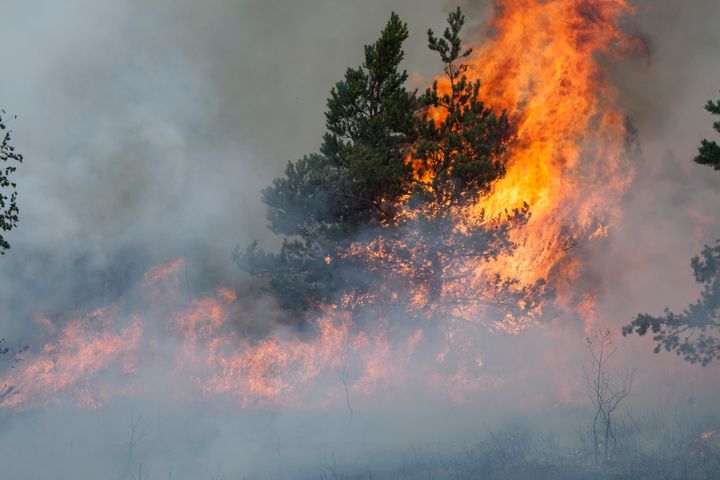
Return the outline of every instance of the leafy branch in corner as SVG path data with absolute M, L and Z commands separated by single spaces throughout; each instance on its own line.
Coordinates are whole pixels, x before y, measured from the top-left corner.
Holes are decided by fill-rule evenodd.
M 673 351 L 687 361 L 705 366 L 714 360 L 720 360 L 720 239 L 714 247 L 706 245 L 700 255 L 693 258 L 691 264 L 696 282 L 702 285 L 703 289 L 698 300 L 679 313 L 675 313 L 666 308 L 662 316 L 655 316 L 644 313 L 639 314 L 630 324 L 623 327 L 622 333 L 626 336 L 635 333 L 641 336 L 651 332 L 656 343 L 655 352 L 658 353 L 663 349 L 669 352 Z M 705 139 L 701 143 L 698 156 L 693 160 L 698 164 L 710 166 L 720 172 L 720 147 L 716 142 Z M 720 99 L 716 102 L 708 101 L 706 108 L 711 114 L 720 116 Z M 713 127 L 720 134 L 720 121 L 715 121 Z

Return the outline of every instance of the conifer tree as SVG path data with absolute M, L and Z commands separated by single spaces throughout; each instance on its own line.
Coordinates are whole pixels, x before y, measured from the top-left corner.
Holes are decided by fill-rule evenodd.
M 457 286 L 472 275 L 476 263 L 510 251 L 514 246 L 508 239 L 508 231 L 527 220 L 527 208 L 507 213 L 501 218 L 489 218 L 475 212 L 461 229 L 455 228 L 459 217 L 465 218 L 465 210 L 474 209 L 479 199 L 492 192 L 493 183 L 505 173 L 505 150 L 513 135 L 506 115 L 484 105 L 479 97 L 480 83 L 468 80 L 464 61 L 472 52 L 463 49 L 460 35 L 465 19 L 459 8 L 448 16 L 448 26 L 440 39 L 428 31 L 428 47 L 439 54 L 450 88 L 443 93 L 436 83 L 419 97 L 406 89 L 407 72 L 398 69 L 403 57 L 402 45 L 408 36 L 407 28 L 394 13 L 376 43 L 365 47 L 365 61 L 360 67 L 348 69 L 343 80 L 332 89 L 327 105 L 326 132 L 319 152 L 289 163 L 284 175 L 262 192 L 272 231 L 286 238 L 279 253 L 267 253 L 254 244 L 234 257 L 239 266 L 254 275 L 268 277 L 271 288 L 285 308 L 303 310 L 316 303 L 335 302 L 341 295 L 353 304 L 406 305 L 424 296 L 429 306 L 473 302 L 502 297 L 505 305 L 518 305 L 518 298 L 508 299 L 510 295 L 529 298 L 532 288 L 522 289 L 514 281 L 497 277 L 487 279 L 488 288 L 473 291 L 444 288 L 449 282 Z M 436 121 L 426 114 L 431 110 L 443 112 Z M 520 302 L 530 310 L 533 301 Z M 368 293 L 375 302 L 362 301 Z
M 501 218 L 485 218 L 484 213 L 470 213 L 480 198 L 491 193 L 494 182 L 505 173 L 505 150 L 513 135 L 505 113 L 497 113 L 480 100 L 480 81 L 471 82 L 466 76 L 467 66 L 464 61 L 472 53 L 472 49 L 463 49 L 460 35 L 465 19 L 459 7 L 448 16 L 448 25 L 440 38 L 428 30 L 428 47 L 440 56 L 449 91 L 441 91 L 436 81 L 420 99 L 421 115 L 417 116 L 416 138 L 410 151 L 415 178 L 407 205 L 408 214 L 396 235 L 386 235 L 369 245 L 377 251 L 382 250 L 383 254 L 365 256 L 365 270 L 391 272 L 407 285 L 411 295 L 424 291 L 427 305 L 436 312 L 439 306 L 445 316 L 449 310 L 441 307 L 483 303 L 515 309 L 522 297 L 527 310 L 535 307 L 532 298 L 535 286 L 520 288 L 516 281 L 496 277 L 486 279 L 486 288 L 476 288 L 478 283 L 468 283 L 479 262 L 511 251 L 515 247 L 508 239 L 509 230 L 525 222 L 528 214 L 527 208 L 508 213 Z M 462 229 L 456 228 L 461 218 L 464 223 Z
M 510 125 L 504 111 L 499 115 L 479 99 L 480 80 L 472 82 L 466 77 L 467 66 L 463 61 L 472 53 L 472 49 L 463 49 L 460 34 L 466 18 L 458 8 L 448 16 L 448 25 L 441 38 L 436 37 L 432 30 L 428 30 L 428 47 L 438 53 L 443 63 L 443 71 L 450 86 L 450 92 L 439 93 L 437 80 L 422 98 L 424 108 L 442 111 L 439 122 L 431 116 L 419 116 L 418 137 L 413 150 L 413 161 L 418 177 L 411 202 L 422 226 L 414 246 L 420 251 L 426 251 L 427 259 L 417 264 L 428 266 L 419 270 L 428 278 L 430 298 L 439 299 L 447 269 L 451 268 L 456 276 L 460 266 L 452 263 L 466 262 L 468 256 L 476 258 L 493 257 L 512 248 L 507 241 L 507 231 L 512 222 L 481 218 L 463 232 L 456 231 L 452 225 L 459 209 L 471 207 L 483 196 L 491 192 L 493 182 L 505 173 L 504 151 L 511 137 Z M 524 212 L 515 212 L 515 222 L 521 221 Z
M 720 360 L 720 241 L 713 247 L 706 245 L 700 255 L 693 258 L 690 262 L 696 282 L 704 286 L 700 298 L 680 313 L 675 313 L 666 308 L 662 316 L 657 317 L 644 313 L 640 314 L 628 325 L 623 328 L 623 336 L 635 333 L 641 336 L 651 332 L 656 343 L 655 354 L 664 349 L 669 352 L 673 351 L 679 356 L 692 363 L 699 363 L 704 366 L 715 360 Z M 715 170 L 720 170 L 720 148 L 716 142 L 704 139 L 699 148 L 699 155 L 693 160 L 702 165 L 712 166 Z M 720 102 L 709 101 L 705 109 L 716 115 L 720 115 Z M 714 129 L 720 132 L 720 122 L 714 122 Z
M 413 173 L 405 161 L 405 150 L 414 137 L 416 101 L 416 93 L 408 91 L 405 85 L 408 75 L 400 66 L 404 56 L 402 45 L 408 36 L 407 25 L 393 12 L 378 41 L 365 47 L 363 65 L 347 70 L 344 79 L 335 85 L 327 102 L 326 131 L 319 153 L 308 155 L 297 161 L 288 163 L 284 176 L 276 179 L 262 193 L 271 230 L 285 239 L 279 254 L 266 253 L 253 244 L 244 253 L 236 249 L 234 257 L 239 266 L 252 274 L 269 276 L 271 287 L 286 308 L 307 309 L 310 300 L 327 301 L 347 283 L 351 267 L 339 261 L 337 252 L 345 248 L 359 235 L 373 235 L 372 231 L 383 225 L 392 225 L 395 221 L 397 199 L 409 191 Z

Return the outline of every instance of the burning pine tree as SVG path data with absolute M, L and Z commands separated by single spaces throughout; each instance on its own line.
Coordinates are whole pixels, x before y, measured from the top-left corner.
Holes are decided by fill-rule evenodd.
M 493 23 L 498 35 L 476 50 L 464 47 L 460 35 L 465 20 L 460 8 L 450 14 L 442 37 L 428 31 L 428 47 L 440 55 L 444 72 L 422 96 L 406 89 L 407 72 L 399 70 L 408 29 L 394 13 L 376 43 L 365 47 L 365 63 L 349 71 L 331 92 L 326 115 L 327 132 L 319 152 L 289 163 L 285 174 L 262 192 L 272 230 L 286 239 L 279 254 L 267 253 L 254 244 L 234 256 L 240 268 L 266 279 L 282 305 L 300 315 L 316 306 L 337 305 L 363 313 L 400 309 L 406 315 L 489 323 L 502 330 L 517 331 L 540 316 L 544 298 L 555 297 L 561 309 L 573 310 L 583 295 L 568 287 L 579 277 L 579 261 L 570 251 L 579 241 L 605 235 L 608 225 L 618 218 L 617 200 L 633 178 L 622 147 L 626 129 L 622 116 L 611 107 L 614 94 L 593 57 L 599 50 L 619 54 L 639 50 L 640 41 L 625 38 L 618 25 L 619 17 L 632 9 L 624 2 L 507 2 Z M 521 27 L 529 17 L 540 19 L 533 28 Z
M 533 305 L 530 288 L 516 288 L 517 281 L 495 275 L 485 279 L 487 286 L 476 291 L 455 288 L 461 284 L 472 286 L 478 260 L 484 262 L 512 252 L 514 245 L 508 238 L 509 230 L 525 223 L 529 214 L 527 205 L 489 217 L 482 213 L 470 215 L 480 199 L 492 193 L 494 183 L 504 174 L 508 158 L 505 152 L 514 135 L 506 114 L 485 105 L 480 98 L 480 81 L 468 79 L 466 61 L 473 49 L 463 50 L 460 35 L 465 19 L 459 8 L 448 17 L 448 26 L 441 38 L 428 31 L 429 47 L 441 56 L 449 91 L 441 91 L 437 82 L 421 96 L 404 88 L 408 73 L 399 69 L 403 57 L 402 44 L 408 37 L 407 27 L 394 13 L 376 43 L 365 47 L 365 62 L 359 68 L 348 70 L 343 81 L 336 84 L 327 103 L 327 130 L 319 153 L 289 163 L 284 177 L 276 179 L 263 193 L 272 231 L 287 237 L 279 254 L 268 254 L 253 244 L 243 253 L 236 251 L 236 262 L 250 273 L 270 277 L 270 286 L 287 309 L 306 310 L 310 305 L 342 302 L 344 306 L 395 305 L 424 312 L 443 306 L 443 314 L 470 303 L 529 311 Z

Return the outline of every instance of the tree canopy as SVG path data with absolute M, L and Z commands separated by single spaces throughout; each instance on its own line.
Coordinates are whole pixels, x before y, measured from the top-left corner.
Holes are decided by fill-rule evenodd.
M 20 153 L 16 152 L 11 140 L 11 132 L 7 127 L 3 120 L 4 110 L 0 110 L 0 162 L 3 162 L 0 166 L 0 230 L 7 232 L 11 230 L 17 226 L 19 219 L 19 210 L 17 204 L 17 198 L 16 183 L 11 180 L 11 176 L 15 172 L 17 167 L 15 162 L 22 162 L 23 157 Z M 10 248 L 9 242 L 0 233 L 0 255 L 5 254 L 6 250 Z
M 644 313 L 640 314 L 628 325 L 623 328 L 623 335 L 636 333 L 642 336 L 649 332 L 653 333 L 653 339 L 657 344 L 654 352 L 659 353 L 663 348 L 667 351 L 672 351 L 692 363 L 708 364 L 714 360 L 720 359 L 720 267 L 720 241 L 714 246 L 705 246 L 702 252 L 690 261 L 696 282 L 704 286 L 700 298 L 680 313 L 675 313 L 666 308 L 663 315 L 658 317 Z M 693 160 L 698 164 L 711 166 L 716 170 L 720 170 L 720 148 L 716 142 L 705 139 L 701 143 L 698 156 Z M 716 102 L 709 101 L 705 109 L 715 115 L 720 115 L 720 101 Z M 714 128 L 720 133 L 720 122 L 714 122 Z
M 270 285 L 283 306 L 293 309 L 306 309 L 311 301 L 326 302 L 346 284 L 348 270 L 337 263 L 329 261 L 339 249 L 347 248 L 356 235 L 394 222 L 396 199 L 409 191 L 412 175 L 411 169 L 404 161 L 406 146 L 414 139 L 416 95 L 406 89 L 407 72 L 398 69 L 404 55 L 402 45 L 408 36 L 407 26 L 393 13 L 379 39 L 374 43 L 365 47 L 365 60 L 361 66 L 347 69 L 344 79 L 335 85 L 327 102 L 326 131 L 319 152 L 288 163 L 284 176 L 276 179 L 262 193 L 262 199 L 268 208 L 269 227 L 275 233 L 285 237 L 280 253 L 267 253 L 253 244 L 244 252 L 236 249 L 234 257 L 239 266 L 252 274 L 269 277 Z
M 284 237 L 279 253 L 268 253 L 254 243 L 244 250 L 235 249 L 234 258 L 240 268 L 268 280 L 270 288 L 285 308 L 302 311 L 317 304 L 337 301 L 341 297 L 356 299 L 369 293 L 382 305 L 410 303 L 409 296 L 420 291 L 432 302 L 453 301 L 444 285 L 470 274 L 467 258 L 488 259 L 514 248 L 507 238 L 508 230 L 527 219 L 527 208 L 508 213 L 503 219 L 487 219 L 482 212 L 460 229 L 452 223 L 459 210 L 475 205 L 479 198 L 492 192 L 493 182 L 505 172 L 505 149 L 512 140 L 512 129 L 506 116 L 485 105 L 479 97 L 479 83 L 467 80 L 464 60 L 472 51 L 463 49 L 460 35 L 465 19 L 459 8 L 450 14 L 442 38 L 428 30 L 428 47 L 440 56 L 449 89 L 439 89 L 437 82 L 421 95 L 406 88 L 407 73 L 399 67 L 404 57 L 403 44 L 408 37 L 407 27 L 394 12 L 376 42 L 365 47 L 365 60 L 358 68 L 349 68 L 330 93 L 327 103 L 326 131 L 319 152 L 288 163 L 285 173 L 262 192 L 271 231 Z M 507 289 L 508 282 L 490 278 L 494 289 Z

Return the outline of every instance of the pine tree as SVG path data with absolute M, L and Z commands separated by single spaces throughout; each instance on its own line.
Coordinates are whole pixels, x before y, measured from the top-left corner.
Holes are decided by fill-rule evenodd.
M 527 207 L 507 214 L 502 218 L 485 218 L 484 214 L 470 213 L 480 198 L 491 193 L 494 182 L 505 173 L 505 150 L 513 135 L 505 112 L 498 114 L 479 99 L 480 81 L 471 82 L 466 76 L 467 66 L 463 61 L 472 53 L 472 49 L 463 50 L 460 35 L 465 19 L 459 8 L 448 16 L 448 25 L 441 38 L 437 38 L 432 30 L 428 30 L 428 47 L 440 55 L 449 90 L 442 94 L 436 81 L 420 99 L 421 115 L 417 116 L 416 138 L 410 151 L 415 178 L 407 204 L 408 214 L 395 232 L 389 233 L 367 245 L 373 254 L 364 257 L 364 270 L 378 272 L 392 272 L 398 283 L 406 283 L 408 294 L 417 298 L 417 292 L 424 292 L 426 306 L 447 316 L 448 311 L 461 304 L 468 307 L 478 303 L 515 310 L 523 297 L 526 309 L 533 309 L 535 286 L 521 288 L 516 281 L 496 277 L 486 279 L 485 288 L 478 288 L 477 282 L 468 282 L 480 262 L 511 251 L 515 246 L 508 239 L 509 230 L 525 222 L 528 215 Z M 463 228 L 455 228 L 463 221 Z
M 262 192 L 272 231 L 286 238 L 279 254 L 267 253 L 253 244 L 245 252 L 235 251 L 237 265 L 254 275 L 269 277 L 269 284 L 284 307 L 301 311 L 314 304 L 332 302 L 343 296 L 352 305 L 392 305 L 402 308 L 424 296 L 429 311 L 438 306 L 488 301 L 490 297 L 503 297 L 500 303 L 517 306 L 521 297 L 525 306 L 532 309 L 532 287 L 520 288 L 516 281 L 488 277 L 486 289 L 474 289 L 464 280 L 473 275 L 477 263 L 511 251 L 515 247 L 508 239 L 509 230 L 527 220 L 527 207 L 496 218 L 485 218 L 484 214 L 465 215 L 482 197 L 492 192 L 493 183 L 505 173 L 505 150 L 513 135 L 506 115 L 484 105 L 479 97 L 480 83 L 467 80 L 464 60 L 472 51 L 463 49 L 460 34 L 465 19 L 459 8 L 448 16 L 448 27 L 440 39 L 428 31 L 429 48 L 439 54 L 451 89 L 443 94 L 436 83 L 419 98 L 404 87 L 408 74 L 398 69 L 403 57 L 402 44 L 409 35 L 405 26 L 394 13 L 377 42 L 365 47 L 365 61 L 361 67 L 348 69 L 343 80 L 335 85 L 327 103 L 326 132 L 319 152 L 288 164 L 284 175 Z M 441 120 L 429 118 L 429 110 L 442 111 Z M 459 218 L 473 218 L 457 228 Z M 466 290 L 453 288 L 464 283 Z
M 286 308 L 303 310 L 308 307 L 310 301 L 325 302 L 342 289 L 352 268 L 340 261 L 337 252 L 347 247 L 359 234 L 372 235 L 371 230 L 395 223 L 397 199 L 409 191 L 413 173 L 405 161 L 405 149 L 414 138 L 416 95 L 405 88 L 407 73 L 399 68 L 404 56 L 402 45 L 408 36 L 407 26 L 393 12 L 378 41 L 365 47 L 364 63 L 360 67 L 348 69 L 343 80 L 335 85 L 327 102 L 326 123 L 327 130 L 319 152 L 288 164 L 284 177 L 275 179 L 272 185 L 263 191 L 263 201 L 268 207 L 268 218 L 272 232 L 286 237 L 279 254 L 266 253 L 253 244 L 244 253 L 236 249 L 234 257 L 240 268 L 253 274 L 269 276 L 271 287 Z
M 692 363 L 700 363 L 704 366 L 715 360 L 720 360 L 720 241 L 713 247 L 705 246 L 700 255 L 693 258 L 690 264 L 696 281 L 704 287 L 698 300 L 679 313 L 675 313 L 666 308 L 663 316 L 657 317 L 644 313 L 640 314 L 628 325 L 623 328 L 623 336 L 635 333 L 642 336 L 651 331 L 656 344 L 655 353 L 659 353 L 663 348 L 668 352 L 672 351 Z M 702 140 L 699 150 L 700 154 L 693 160 L 699 164 L 711 166 L 716 170 L 720 170 L 720 148 L 715 141 Z M 709 101 L 705 109 L 716 115 L 720 115 L 720 101 L 716 102 Z M 714 128 L 720 133 L 720 122 L 714 122 Z
M 454 260 L 466 261 L 466 257 L 493 257 L 512 248 L 507 241 L 507 231 L 512 222 L 481 218 L 470 228 L 461 233 L 452 228 L 459 210 L 473 206 L 479 198 L 491 192 L 493 182 L 505 174 L 504 151 L 511 135 L 510 125 L 504 112 L 498 115 L 479 99 L 480 81 L 471 82 L 465 75 L 468 66 L 462 62 L 472 53 L 472 49 L 463 50 L 459 34 L 466 20 L 459 8 L 448 16 L 448 25 L 441 38 L 437 38 L 432 30 L 428 30 L 428 47 L 438 53 L 443 63 L 443 71 L 450 85 L 450 92 L 439 94 L 437 80 L 422 98 L 424 108 L 442 112 L 440 122 L 430 116 L 419 117 L 418 137 L 413 150 L 413 161 L 419 180 L 415 185 L 411 204 L 418 214 L 424 235 L 419 236 L 414 247 L 427 252 L 427 262 L 418 262 L 427 266 L 424 273 L 428 279 L 430 299 L 437 300 L 440 296 L 446 271 L 450 267 L 457 274 L 458 265 L 453 266 Z M 523 214 L 516 211 L 515 222 L 522 221 Z

